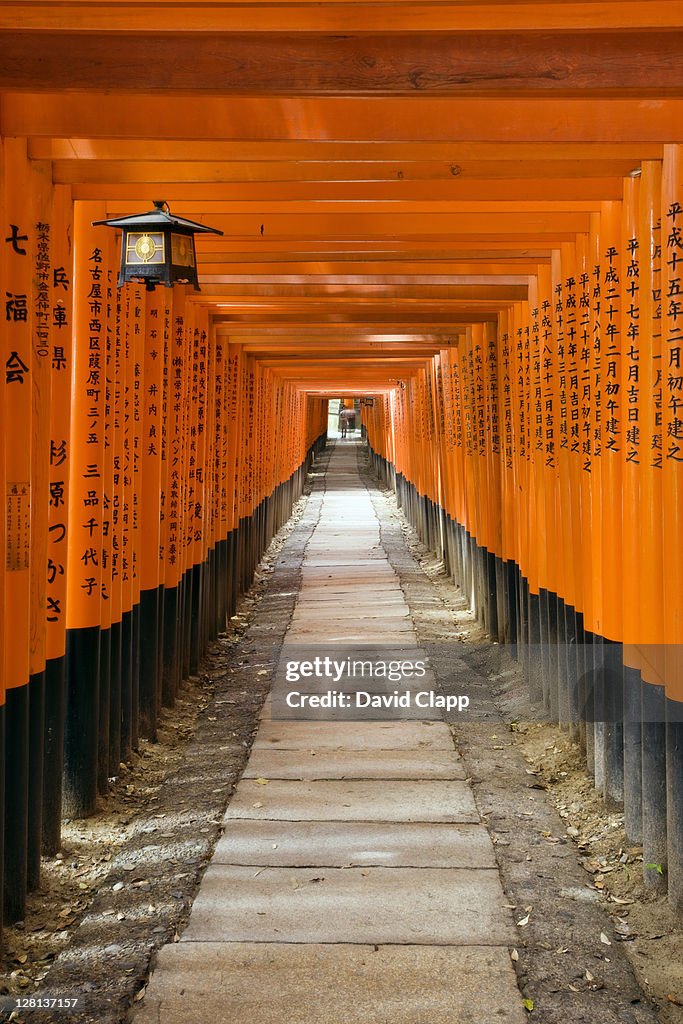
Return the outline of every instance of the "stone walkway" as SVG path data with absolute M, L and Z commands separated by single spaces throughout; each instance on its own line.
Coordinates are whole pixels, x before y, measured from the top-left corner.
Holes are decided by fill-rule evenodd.
M 273 721 L 267 704 L 250 760 L 227 811 L 224 832 L 205 875 L 182 940 L 163 948 L 134 1024 L 426 1024 L 521 1024 L 526 1018 L 509 955 L 515 937 L 488 834 L 481 821 L 448 727 L 443 722 L 382 720 L 373 722 Z M 330 461 L 318 524 L 305 550 L 300 592 L 285 642 L 312 645 L 324 655 L 329 644 L 386 644 L 403 649 L 418 644 L 407 603 L 380 541 L 379 524 L 368 492 L 357 471 L 356 443 L 337 442 Z

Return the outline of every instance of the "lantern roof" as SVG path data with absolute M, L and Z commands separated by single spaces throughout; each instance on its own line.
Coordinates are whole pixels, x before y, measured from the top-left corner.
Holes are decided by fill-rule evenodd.
M 167 203 L 163 201 L 154 201 L 154 209 L 149 212 L 93 222 L 94 226 L 104 225 L 119 228 L 138 229 L 142 228 L 153 229 L 173 228 L 198 233 L 211 233 L 223 236 L 223 231 L 208 226 L 188 219 L 172 215 Z

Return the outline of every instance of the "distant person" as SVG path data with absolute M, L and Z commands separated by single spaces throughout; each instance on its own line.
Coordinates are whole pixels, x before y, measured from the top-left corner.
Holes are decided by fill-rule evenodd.
M 341 437 L 346 438 L 349 427 L 351 430 L 355 429 L 355 410 L 348 408 L 342 408 L 340 415 Z

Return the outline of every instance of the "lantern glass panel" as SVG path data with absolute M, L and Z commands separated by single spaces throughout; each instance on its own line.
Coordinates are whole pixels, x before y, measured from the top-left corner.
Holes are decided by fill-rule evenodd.
M 188 267 L 195 267 L 194 239 L 190 236 L 181 234 L 171 233 L 171 262 L 173 266 Z
M 165 239 L 164 232 L 127 232 L 126 237 L 126 264 L 136 266 L 163 265 L 165 261 Z

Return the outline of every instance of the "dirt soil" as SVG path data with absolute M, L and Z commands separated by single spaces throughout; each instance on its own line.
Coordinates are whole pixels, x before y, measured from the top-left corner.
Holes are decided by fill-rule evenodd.
M 206 866 L 221 832 L 224 812 L 248 757 L 261 708 L 269 688 L 274 657 L 291 618 L 304 546 L 311 532 L 305 496 L 296 504 L 292 518 L 273 541 L 227 630 L 213 645 L 197 676 L 185 681 L 174 708 L 161 711 L 157 744 L 143 741 L 91 818 L 64 823 L 62 849 L 56 858 L 43 859 L 41 889 L 29 895 L 25 920 L 5 929 L 0 981 L 0 996 L 81 996 L 85 1006 L 77 1011 L 13 1011 L 0 1019 L 45 1024 L 122 1024 L 144 992 L 154 951 L 167 942 L 178 941 Z
M 382 541 L 402 582 L 421 641 L 449 645 L 450 678 L 443 678 L 443 688 L 453 693 L 453 672 L 463 672 L 477 717 L 468 723 L 454 714 L 451 729 L 473 784 L 478 807 L 492 837 L 504 886 L 520 937 L 511 953 L 522 993 L 531 1002 L 530 1018 L 543 1024 L 683 1024 L 683 919 L 671 911 L 665 895 L 645 886 L 642 875 L 642 848 L 626 840 L 623 813 L 607 810 L 590 777 L 578 746 L 557 726 L 547 723 L 544 709 L 531 704 L 522 667 L 498 645 L 490 642 L 436 556 L 423 545 L 399 508 L 394 493 L 384 489 L 374 503 L 382 524 Z

